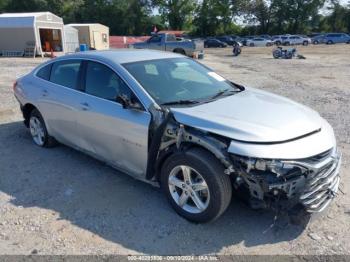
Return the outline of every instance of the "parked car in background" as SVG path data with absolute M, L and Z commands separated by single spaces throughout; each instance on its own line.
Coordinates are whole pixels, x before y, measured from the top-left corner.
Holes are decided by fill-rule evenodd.
M 316 45 L 318 44 L 325 43 L 324 41 L 325 39 L 325 35 L 323 34 L 319 34 L 317 35 L 316 35 L 311 38 L 311 42 Z
M 229 36 L 219 36 L 215 38 L 219 40 L 222 42 L 226 43 L 228 45 L 232 46 L 234 44 L 234 40 Z
M 233 40 L 237 40 L 236 41 L 240 39 L 242 37 L 235 35 L 230 35 L 230 36 Z
M 271 42 L 272 40 L 274 44 L 277 45 L 282 45 L 283 39 L 283 35 L 275 35 L 271 37 Z
M 214 38 L 209 38 L 211 39 L 206 39 L 204 42 L 204 47 L 207 48 L 216 47 L 220 47 L 222 48 L 227 47 L 227 44 L 219 40 Z
M 317 36 L 324 35 L 324 33 L 312 33 L 307 35 L 309 36 L 307 37 L 313 38 Z
M 273 42 L 271 40 L 263 38 L 259 38 L 258 37 L 251 39 L 247 40 L 247 41 L 246 45 L 251 47 L 258 46 L 256 47 L 267 46 L 272 46 L 273 44 Z
M 247 41 L 255 38 L 255 36 L 243 36 L 245 37 L 241 37 L 240 42 L 245 46 L 247 46 Z
M 337 194 L 340 177 L 339 173 L 341 160 L 332 126 L 315 111 L 288 99 L 259 89 L 248 88 L 228 80 L 192 59 L 174 53 L 149 50 L 125 50 L 81 52 L 47 61 L 16 81 L 12 87 L 33 141 L 38 147 L 51 147 L 59 142 L 86 153 L 128 174 L 136 179 L 161 187 L 164 195 L 177 213 L 190 221 L 199 222 L 208 222 L 219 218 L 229 206 L 233 191 L 243 197 L 255 208 L 273 208 L 278 211 L 290 211 L 296 213 L 296 209 L 311 213 L 322 212 L 332 201 Z M 148 203 L 151 212 L 157 198 L 152 198 L 153 203 Z M 91 190 L 88 194 L 92 196 L 96 193 Z M 114 201 L 126 201 L 121 198 Z
M 258 37 L 259 37 L 271 40 L 271 36 L 267 34 L 261 34 L 263 35 L 258 35 Z
M 196 57 L 200 58 L 204 56 L 203 47 L 203 42 L 201 41 L 185 40 L 187 41 L 177 41 L 176 35 L 167 33 L 161 34 L 156 34 L 149 38 L 147 41 L 143 42 L 134 43 L 131 47 L 138 49 L 152 49 L 162 51 L 168 51 L 172 52 L 177 53 L 191 57 Z
M 328 44 L 345 43 L 350 44 L 350 36 L 348 34 L 342 33 L 329 33 L 324 36 L 324 43 Z
M 284 45 L 290 46 L 288 45 L 302 45 L 306 46 L 310 44 L 311 44 L 311 39 L 309 37 L 297 35 L 291 35 L 285 38 L 287 39 L 283 39 L 282 45 L 283 44 Z

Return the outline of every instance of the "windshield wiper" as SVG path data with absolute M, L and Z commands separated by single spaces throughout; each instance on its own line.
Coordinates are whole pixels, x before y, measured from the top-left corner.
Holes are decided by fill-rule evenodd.
M 220 91 L 213 96 L 209 98 L 211 99 L 209 100 L 212 100 L 225 95 L 225 96 L 228 95 L 233 95 L 233 94 L 241 91 L 239 90 L 225 89 L 227 90 Z
M 200 102 L 193 100 L 179 100 L 177 101 L 172 101 L 163 103 L 160 105 L 181 105 L 196 104 Z

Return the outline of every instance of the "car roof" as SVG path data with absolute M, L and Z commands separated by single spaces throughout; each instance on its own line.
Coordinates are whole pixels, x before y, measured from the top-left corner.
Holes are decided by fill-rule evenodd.
M 106 61 L 111 61 L 109 62 L 120 64 L 136 62 L 151 60 L 173 58 L 180 58 L 185 56 L 178 54 L 169 52 L 152 50 L 140 49 L 122 49 L 118 50 L 111 50 L 95 51 L 91 51 L 79 52 L 59 57 L 57 60 L 63 60 L 68 58 L 70 59 L 74 58 L 81 59 L 94 59 Z

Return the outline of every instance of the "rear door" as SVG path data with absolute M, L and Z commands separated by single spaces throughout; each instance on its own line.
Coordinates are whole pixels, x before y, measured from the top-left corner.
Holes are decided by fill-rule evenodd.
M 52 64 L 50 69 L 50 73 L 45 82 L 45 84 L 41 85 L 41 96 L 38 102 L 39 104 L 39 108 L 47 124 L 49 133 L 53 135 L 58 141 L 75 147 L 79 147 L 80 141 L 79 131 L 77 129 L 77 112 L 79 108 L 78 100 L 82 93 L 78 89 L 78 81 L 81 71 L 81 60 L 75 59 L 59 61 Z M 40 70 L 37 75 L 40 77 Z
M 297 44 L 297 38 L 294 36 L 290 37 L 289 40 L 291 45 Z
M 297 44 L 302 44 L 303 43 L 303 39 L 299 36 L 295 36 L 294 43 Z
M 148 133 L 151 117 L 150 113 L 144 110 L 127 109 L 117 102 L 117 95 L 123 95 L 132 100 L 137 100 L 137 98 L 122 79 L 108 66 L 94 61 L 84 61 L 84 79 L 83 84 L 85 92 L 79 101 L 81 108 L 78 117 L 78 126 L 82 139 L 82 148 L 86 151 L 98 158 L 131 173 L 141 179 L 144 178 L 147 165 L 148 143 Z

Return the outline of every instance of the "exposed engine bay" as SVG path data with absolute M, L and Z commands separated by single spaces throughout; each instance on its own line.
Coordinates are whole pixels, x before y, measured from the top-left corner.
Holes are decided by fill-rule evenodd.
M 237 155 L 227 152 L 231 139 L 227 138 L 178 123 L 170 110 L 166 112 L 166 117 L 153 128 L 154 132 L 151 137 L 147 175 L 147 179 L 157 181 L 160 167 L 165 158 L 176 150 L 185 150 L 190 147 L 197 146 L 203 147 L 214 155 L 224 165 L 226 174 L 230 176 L 234 187 L 239 194 L 244 194 L 243 198 L 247 199 L 251 207 L 255 209 L 259 209 L 270 208 L 278 210 L 289 210 L 296 206 L 301 204 L 307 212 L 311 213 L 323 211 L 335 196 L 339 185 L 339 170 L 341 159 L 340 155 L 335 148 L 330 149 L 318 155 L 309 158 L 294 160 L 272 159 L 261 159 Z

